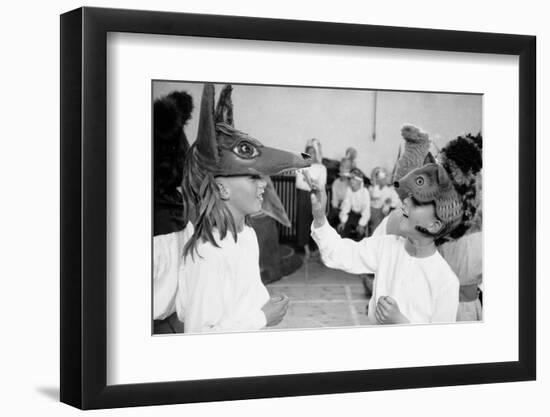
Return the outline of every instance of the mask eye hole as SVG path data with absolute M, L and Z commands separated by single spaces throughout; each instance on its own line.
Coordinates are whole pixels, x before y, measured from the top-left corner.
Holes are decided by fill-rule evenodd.
M 247 158 L 248 159 L 253 158 L 259 155 L 259 152 L 257 148 L 252 143 L 245 141 L 240 141 L 233 149 L 233 151 L 238 155 L 243 158 Z
M 424 178 L 422 176 L 418 176 L 417 178 L 416 176 L 415 182 L 417 186 L 423 186 L 424 184 Z

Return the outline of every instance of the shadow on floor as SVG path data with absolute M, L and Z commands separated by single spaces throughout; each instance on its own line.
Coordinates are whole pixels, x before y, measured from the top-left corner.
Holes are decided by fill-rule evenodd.
M 57 402 L 59 401 L 60 397 L 60 391 L 59 387 L 55 387 L 51 386 L 52 387 L 36 387 L 36 391 L 48 398 Z

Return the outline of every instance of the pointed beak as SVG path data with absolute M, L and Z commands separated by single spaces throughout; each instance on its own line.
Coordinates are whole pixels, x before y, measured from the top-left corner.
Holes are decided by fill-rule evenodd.
M 279 174 L 285 171 L 299 169 L 309 167 L 312 162 L 311 156 L 305 153 L 299 154 L 268 147 L 263 147 L 261 157 L 254 161 L 253 165 L 250 168 L 260 174 L 270 176 Z
M 309 154 L 305 153 L 301 153 L 302 158 L 306 161 L 310 161 L 310 162 L 312 161 L 312 157 Z
M 263 212 L 277 221 L 281 224 L 287 227 L 291 227 L 291 223 L 289 219 L 283 204 L 280 199 L 270 178 L 265 176 L 266 184 L 263 194 L 262 209 Z

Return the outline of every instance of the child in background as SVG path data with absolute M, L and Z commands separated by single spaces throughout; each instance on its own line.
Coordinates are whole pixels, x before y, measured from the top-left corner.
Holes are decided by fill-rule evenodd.
M 328 216 L 328 220 L 332 227 L 336 227 L 339 223 L 339 219 L 340 209 L 349 188 L 350 171 L 352 167 L 351 159 L 343 158 L 340 163 L 339 172 L 339 176 L 332 184 L 332 192 L 331 205 Z
M 368 273 L 376 274 L 372 296 L 369 303 L 368 316 L 370 324 L 381 324 L 456 322 L 459 280 L 436 248 L 435 241 L 451 233 L 461 223 L 463 212 L 460 198 L 443 167 L 436 164 L 428 164 L 411 172 L 395 184 L 408 196 L 404 199 L 399 222 L 399 235 L 365 238 L 359 242 L 341 238 L 328 224 L 324 213 L 326 194 L 323 189 L 312 187 L 316 190 L 311 196 L 314 221 L 311 228 L 313 237 L 318 244 L 323 262 L 327 266 L 355 274 Z
M 388 186 L 389 176 L 386 170 L 380 167 L 377 167 L 373 169 L 371 176 L 372 185 L 369 187 L 369 191 L 371 200 L 371 213 L 369 225 L 369 234 L 370 236 L 383 219 L 392 210 L 400 206 L 401 204 L 399 197 L 392 186 Z
M 193 106 L 193 97 L 184 91 L 174 91 L 155 100 L 153 108 L 154 134 L 154 159 L 153 262 L 153 304 L 154 334 L 173 333 L 183 333 L 183 324 L 179 321 L 175 312 L 175 296 L 177 291 L 178 273 L 184 243 L 192 233 L 192 226 L 186 228 L 187 222 L 183 217 L 183 201 L 181 191 L 183 164 L 189 145 L 184 128 L 191 117 Z
M 356 237 L 358 240 L 365 237 L 370 216 L 370 197 L 368 189 L 364 185 L 364 174 L 357 168 L 353 168 L 350 172 L 350 186 L 347 191 L 344 199 L 341 205 L 339 216 L 340 222 L 337 229 L 343 237 Z
M 309 257 L 311 253 L 315 248 L 315 244 L 310 235 L 309 227 L 313 219 L 311 214 L 310 185 L 303 179 L 303 175 L 298 174 L 296 177 L 297 203 L 296 233 L 298 249 L 304 251 L 306 257 Z M 327 169 L 321 162 L 320 147 L 320 143 L 316 140 L 311 139 L 306 146 L 305 152 L 311 157 L 311 166 L 302 170 L 304 172 L 317 183 L 319 187 L 325 188 L 327 180 Z
M 449 173 L 454 185 L 464 190 L 464 198 L 465 214 L 463 222 L 463 236 L 457 236 L 450 241 L 444 243 L 438 247 L 439 251 L 457 275 L 460 283 L 459 294 L 459 306 L 457 316 L 457 321 L 478 321 L 483 319 L 481 300 L 481 291 L 483 266 L 482 262 L 483 250 L 482 227 L 482 135 L 478 134 L 458 137 L 445 145 L 437 157 Z
M 345 152 L 345 158 L 350 160 L 351 162 L 351 168 L 356 168 L 357 166 L 356 157 L 357 159 L 357 151 L 356 149 L 352 147 L 348 147 Z

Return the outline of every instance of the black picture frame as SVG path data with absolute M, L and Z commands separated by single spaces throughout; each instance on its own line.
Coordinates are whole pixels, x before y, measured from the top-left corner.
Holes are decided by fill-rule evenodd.
M 532 36 L 287 20 L 162 12 L 91 8 L 85 7 L 61 15 L 61 304 L 60 312 L 61 326 L 61 401 L 82 409 L 89 409 L 337 393 L 534 380 L 536 376 L 536 54 L 536 38 Z M 519 361 L 507 362 L 268 376 L 107 386 L 106 382 L 107 368 L 107 282 L 107 185 L 106 40 L 108 32 L 120 32 L 311 43 L 514 55 L 519 57 L 519 319 Z

